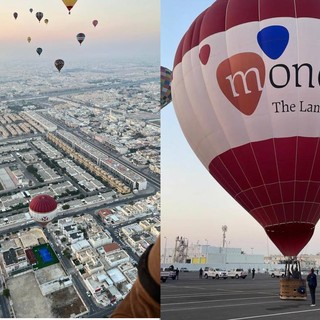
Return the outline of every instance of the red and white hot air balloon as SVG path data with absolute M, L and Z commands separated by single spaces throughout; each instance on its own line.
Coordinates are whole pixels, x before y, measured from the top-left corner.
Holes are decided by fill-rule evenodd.
M 44 227 L 57 216 L 57 203 L 54 198 L 49 195 L 43 194 L 36 196 L 32 198 L 29 204 L 29 211 L 30 215 L 33 219 L 35 221 L 42 225 Z
M 259 222 L 273 242 L 285 256 L 296 256 L 310 240 L 320 216 L 320 62 L 319 58 L 320 44 L 318 37 L 320 30 L 320 1 L 288 0 L 270 0 L 266 1 L 250 0 L 217 0 L 196 18 L 182 39 L 176 53 L 171 84 L 173 104 L 182 129 L 190 145 L 209 172 L 224 188 L 239 203 Z

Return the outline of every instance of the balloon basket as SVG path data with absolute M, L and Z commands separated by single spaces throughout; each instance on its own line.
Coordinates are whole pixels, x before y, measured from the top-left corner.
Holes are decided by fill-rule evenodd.
M 306 300 L 307 296 L 306 287 L 306 280 L 304 279 L 285 278 L 280 280 L 280 299 L 285 300 Z M 300 290 L 303 286 L 304 290 Z

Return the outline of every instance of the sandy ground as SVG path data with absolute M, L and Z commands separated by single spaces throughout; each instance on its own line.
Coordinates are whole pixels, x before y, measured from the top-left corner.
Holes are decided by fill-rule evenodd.
M 64 289 L 44 297 L 41 292 L 35 279 L 33 271 L 28 273 L 14 278 L 9 279 L 7 283 L 12 298 L 14 311 L 17 318 L 68 318 L 73 314 L 78 314 L 85 311 L 85 307 L 76 292 L 73 286 Z

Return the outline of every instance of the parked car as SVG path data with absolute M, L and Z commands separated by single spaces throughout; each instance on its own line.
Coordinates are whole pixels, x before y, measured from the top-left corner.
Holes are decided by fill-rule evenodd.
M 170 278 L 174 280 L 176 279 L 176 271 L 171 268 L 165 268 L 164 270 L 160 270 L 160 278 L 161 282 L 166 282 L 167 279 Z
M 236 268 L 238 269 L 234 269 L 229 271 L 228 272 L 229 277 L 238 279 L 239 278 L 245 279 L 247 277 L 248 273 L 241 268 Z
M 285 277 L 285 271 L 283 270 L 273 269 L 275 270 L 271 270 L 270 269 L 269 274 L 272 278 L 276 277 L 278 278 L 283 277 L 281 278 Z
M 181 267 L 180 272 L 189 272 L 189 269 L 185 267 Z
M 228 272 L 225 270 L 223 270 L 216 268 L 217 269 L 213 268 L 205 267 L 203 274 L 203 277 L 207 279 L 210 277 L 213 279 L 217 279 L 221 278 L 226 279 L 228 278 Z

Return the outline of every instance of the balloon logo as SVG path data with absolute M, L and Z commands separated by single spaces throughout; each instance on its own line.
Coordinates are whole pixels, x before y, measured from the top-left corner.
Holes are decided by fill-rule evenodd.
M 284 27 L 279 25 L 270 26 L 263 29 L 258 33 L 257 38 L 258 43 L 261 48 L 266 55 L 270 58 L 274 60 L 279 58 L 283 53 L 288 45 L 289 39 L 289 34 L 288 30 Z
M 239 53 L 223 61 L 217 68 L 217 80 L 221 90 L 230 102 L 241 112 L 246 115 L 251 115 L 255 110 L 259 102 L 264 85 L 265 79 L 265 66 L 261 57 L 254 53 Z

